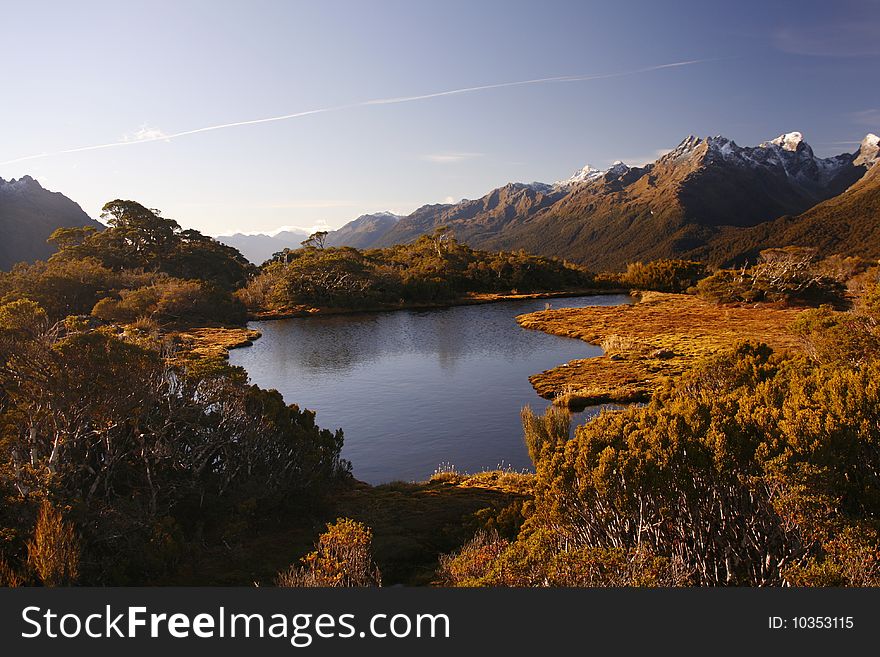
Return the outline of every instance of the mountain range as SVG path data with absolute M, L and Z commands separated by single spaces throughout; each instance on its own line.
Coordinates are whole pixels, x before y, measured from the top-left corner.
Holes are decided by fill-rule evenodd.
M 46 190 L 34 179 L 28 175 L 7 181 L 0 177 L 0 270 L 10 269 L 14 263 L 47 258 L 55 249 L 45 241 L 57 227 L 93 226 L 100 229 L 103 225 L 89 217 L 79 205 L 62 194 Z
M 449 226 L 457 237 L 474 247 L 490 249 L 519 249 L 566 258 L 597 269 L 622 269 L 628 262 L 666 257 L 684 257 L 705 260 L 715 265 L 731 264 L 753 256 L 757 249 L 801 242 L 828 251 L 840 250 L 870 257 L 880 257 L 880 168 L 872 166 L 878 161 L 878 136 L 869 133 L 855 152 L 819 159 L 799 132 L 790 132 L 754 147 L 742 147 L 722 136 L 703 138 L 689 136 L 671 151 L 644 167 L 630 167 L 618 161 L 604 171 L 585 166 L 570 178 L 554 183 L 508 183 L 478 199 L 451 204 L 427 205 L 368 236 L 361 234 L 359 239 L 377 247 L 407 242 L 440 226 Z
M 287 248 L 291 249 L 300 248 L 301 242 L 309 237 L 310 233 L 303 229 L 294 228 L 280 230 L 273 233 L 219 235 L 215 238 L 223 243 L 236 248 L 249 260 L 256 264 L 261 264 L 272 257 L 272 255 Z M 340 229 L 328 232 L 325 242 L 326 246 L 349 246 L 362 249 L 373 248 L 376 240 L 390 230 L 402 217 L 387 211 L 370 214 L 365 214 L 349 222 Z
M 518 250 L 562 257 L 597 270 L 621 270 L 629 262 L 673 257 L 699 259 L 717 266 L 737 264 L 754 258 L 761 248 L 791 245 L 816 246 L 822 254 L 840 253 L 880 259 L 880 166 L 880 138 L 870 133 L 855 151 L 826 158 L 817 157 L 800 132 L 790 132 L 755 146 L 740 146 L 726 137 L 687 137 L 677 147 L 646 166 L 631 167 L 619 161 L 603 171 L 586 165 L 567 179 L 551 183 L 509 183 L 473 200 L 423 206 L 406 216 L 383 212 L 363 215 L 326 235 L 326 245 L 374 248 L 409 242 L 444 225 L 459 239 L 476 248 Z M 0 181 L 0 267 L 9 268 L 14 261 L 47 257 L 52 249 L 44 241 L 56 226 L 101 225 L 88 217 L 78 205 L 61 194 L 45 190 L 27 175 L 17 181 Z M 259 264 L 285 248 L 297 248 L 308 235 L 305 230 L 291 229 L 269 234 L 220 235 L 217 239 L 238 249 L 251 261 Z
M 229 235 L 219 235 L 215 239 L 220 242 L 237 249 L 250 261 L 255 264 L 261 264 L 271 258 L 273 254 L 286 248 L 295 249 L 301 247 L 301 242 L 309 237 L 309 233 L 305 229 L 292 228 L 290 229 L 283 229 L 270 234 L 236 233 Z

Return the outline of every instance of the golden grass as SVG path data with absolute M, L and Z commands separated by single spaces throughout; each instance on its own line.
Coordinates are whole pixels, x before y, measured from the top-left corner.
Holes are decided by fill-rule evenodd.
M 261 337 L 261 332 L 245 328 L 205 327 L 174 333 L 172 336 L 184 356 L 189 358 L 204 359 L 228 358 L 229 349 L 251 345 L 253 341 Z
M 573 361 L 530 377 L 530 381 L 541 396 L 573 408 L 609 402 L 621 403 L 646 400 L 663 379 L 679 375 L 701 359 L 728 349 L 745 340 L 765 342 L 777 351 L 799 350 L 802 346 L 789 328 L 801 310 L 765 306 L 717 305 L 689 295 L 646 292 L 635 305 L 550 310 L 522 315 L 516 318 L 522 327 L 603 345 L 607 352 L 603 356 Z

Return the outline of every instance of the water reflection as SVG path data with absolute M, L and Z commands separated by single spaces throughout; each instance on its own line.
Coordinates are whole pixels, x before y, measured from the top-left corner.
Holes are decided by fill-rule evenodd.
M 545 300 L 532 300 L 430 310 L 320 317 L 253 323 L 264 335 L 251 347 L 232 351 L 230 361 L 247 369 L 254 383 L 281 391 L 287 401 L 317 411 L 320 426 L 345 429 L 345 456 L 353 462 L 355 476 L 371 483 L 425 478 L 443 461 L 466 471 L 495 467 L 502 462 L 518 469 L 530 466 L 519 427 L 519 410 L 525 403 L 542 410 L 547 404 L 533 392 L 527 376 L 569 360 L 598 355 L 601 349 L 582 342 L 522 329 L 513 321 L 517 314 L 544 309 Z M 624 295 L 573 298 L 553 301 L 555 306 L 615 305 L 630 302 Z M 589 408 L 582 416 L 598 412 Z

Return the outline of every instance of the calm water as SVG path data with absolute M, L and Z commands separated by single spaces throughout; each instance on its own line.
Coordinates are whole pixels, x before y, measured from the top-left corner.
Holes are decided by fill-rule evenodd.
M 354 476 L 369 483 L 425 479 L 443 462 L 467 472 L 505 465 L 517 469 L 530 468 L 519 419 L 520 408 L 527 403 L 540 412 L 548 405 L 530 386 L 528 376 L 573 359 L 600 355 L 601 349 L 578 340 L 553 336 L 520 328 L 513 319 L 520 314 L 544 309 L 546 300 L 527 300 L 419 311 L 407 311 L 260 322 L 250 324 L 264 335 L 253 346 L 231 351 L 230 362 L 245 368 L 256 385 L 279 390 L 287 401 L 316 411 L 319 426 L 345 430 L 344 457 L 352 461 Z M 550 300 L 554 308 L 629 303 L 627 295 L 603 295 Z M 599 407 L 588 409 L 577 419 L 598 413 Z

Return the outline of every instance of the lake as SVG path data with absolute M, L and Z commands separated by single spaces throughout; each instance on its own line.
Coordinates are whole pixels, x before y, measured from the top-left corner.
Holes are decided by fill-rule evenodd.
M 287 402 L 316 411 L 320 427 L 345 430 L 343 456 L 352 462 L 354 477 L 373 484 L 396 480 L 417 481 L 427 479 L 442 463 L 467 472 L 504 467 L 519 470 L 532 467 L 523 440 L 519 411 L 526 403 L 540 413 L 549 403 L 537 395 L 528 380 L 529 376 L 576 358 L 601 355 L 601 348 L 576 340 L 523 329 L 514 321 L 517 315 L 544 309 L 548 300 L 536 299 L 434 309 L 326 316 L 250 323 L 263 335 L 253 346 L 230 351 L 230 363 L 245 368 L 254 384 L 280 391 Z M 596 295 L 549 300 L 554 308 L 625 304 L 631 301 L 627 295 Z M 601 407 L 591 407 L 575 416 L 576 422 L 598 413 Z

